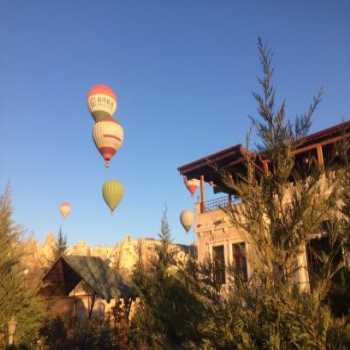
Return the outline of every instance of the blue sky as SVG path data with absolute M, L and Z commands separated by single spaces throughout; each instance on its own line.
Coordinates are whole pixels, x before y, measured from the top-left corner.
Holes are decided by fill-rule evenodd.
M 248 115 L 256 116 L 256 106 L 250 92 L 257 89 L 256 77 L 260 72 L 255 40 L 260 36 L 269 43 L 274 52 L 275 80 L 279 96 L 287 98 L 287 112 L 291 118 L 304 111 L 319 88 L 324 87 L 326 95 L 315 116 L 313 130 L 319 130 L 350 117 L 350 1 L 345 1 L 183 1 L 32 1 L 2 0 L 0 18 L 0 185 L 2 190 L 11 181 L 15 220 L 41 240 L 49 230 L 57 233 L 61 220 L 58 210 L 59 202 L 68 201 L 72 204 L 72 213 L 62 226 L 71 244 L 83 239 L 92 244 L 112 244 L 127 234 L 137 237 L 157 237 L 163 205 L 167 203 L 169 221 L 175 241 L 189 243 L 194 236 L 186 236 L 178 221 L 179 212 L 184 208 L 193 208 L 193 203 L 176 169 L 180 165 L 221 149 L 244 141 L 249 124 Z M 119 97 L 118 118 L 125 130 L 125 143 L 114 158 L 109 169 L 105 169 L 91 138 L 93 121 L 86 108 L 86 93 L 92 85 L 101 82 L 113 86 Z M 112 216 L 101 198 L 101 185 L 110 177 L 122 181 L 125 187 L 125 198 Z

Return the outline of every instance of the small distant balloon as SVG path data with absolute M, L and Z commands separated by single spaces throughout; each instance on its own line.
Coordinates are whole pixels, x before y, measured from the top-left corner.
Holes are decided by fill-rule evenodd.
M 69 215 L 71 211 L 71 207 L 69 203 L 68 202 L 64 202 L 60 205 L 59 209 L 62 217 L 65 218 Z
M 104 159 L 106 168 L 108 167 L 111 159 L 119 149 L 123 143 L 124 139 L 124 134 L 123 127 L 113 118 L 109 116 L 102 120 L 94 124 L 93 131 L 93 138 L 96 146 L 100 153 Z
M 186 232 L 188 232 L 191 228 L 193 223 L 194 217 L 193 211 L 185 209 L 184 211 L 183 209 L 180 215 L 180 221 L 182 225 Z
M 95 120 L 97 122 L 104 119 L 105 117 L 112 116 L 115 112 L 117 108 L 117 98 L 115 93 L 112 88 L 106 85 L 94 85 L 88 93 L 87 100 L 88 108 L 90 112 Z
M 193 179 L 187 180 L 185 177 L 184 180 L 186 186 L 188 190 L 191 194 L 193 196 L 196 190 L 199 186 L 200 184 L 200 180 L 197 179 Z
M 122 199 L 124 194 L 124 189 L 122 183 L 116 180 L 108 180 L 103 184 L 102 193 L 104 199 L 108 207 L 110 208 L 111 212 L 113 212 L 118 205 Z

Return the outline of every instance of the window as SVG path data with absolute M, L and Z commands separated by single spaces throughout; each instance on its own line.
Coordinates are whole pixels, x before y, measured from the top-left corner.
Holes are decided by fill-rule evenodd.
M 213 256 L 214 280 L 217 285 L 221 285 L 225 283 L 225 266 L 224 249 L 224 245 L 219 245 L 221 246 L 217 246 L 213 247 Z
M 318 257 L 324 254 L 328 255 L 332 253 L 337 252 L 336 253 L 333 259 L 334 269 L 342 261 L 343 257 L 342 251 L 340 245 L 340 240 L 332 243 L 329 236 L 326 234 L 321 237 L 309 240 L 306 247 L 307 255 L 308 269 L 310 285 L 312 290 L 316 285 L 316 284 L 322 273 L 323 267 L 323 261 Z M 338 276 L 334 276 L 335 278 Z
M 244 242 L 235 244 L 232 245 L 233 259 L 234 277 L 236 282 L 241 281 L 242 281 L 246 282 L 248 279 L 247 264 L 246 247 Z

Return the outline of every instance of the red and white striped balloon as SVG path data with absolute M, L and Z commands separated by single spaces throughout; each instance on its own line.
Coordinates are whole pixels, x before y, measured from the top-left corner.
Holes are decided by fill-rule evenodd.
M 185 177 L 184 180 L 186 186 L 188 190 L 191 194 L 193 196 L 196 190 L 199 186 L 200 184 L 200 180 L 197 179 L 193 179 L 187 180 Z
M 108 167 L 111 159 L 119 149 L 123 143 L 124 139 L 124 132 L 122 127 L 116 120 L 109 116 L 99 121 L 94 125 L 93 130 L 93 138 L 96 146 L 103 158 L 105 162 L 105 166 Z

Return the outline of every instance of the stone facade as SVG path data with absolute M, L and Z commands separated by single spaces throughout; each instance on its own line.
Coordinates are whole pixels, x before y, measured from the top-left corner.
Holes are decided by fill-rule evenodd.
M 235 259 L 233 250 L 235 245 L 240 244 L 244 244 L 245 250 L 247 274 L 248 279 L 251 274 L 256 260 L 254 252 L 254 246 L 245 234 L 232 225 L 230 218 L 222 209 L 216 208 L 203 212 L 202 208 L 203 204 L 199 201 L 196 205 L 195 226 L 195 231 L 197 238 L 197 242 L 198 262 L 204 262 L 208 259 L 215 261 L 213 254 L 216 247 L 223 247 L 224 263 L 226 268 L 233 265 Z M 307 290 L 309 287 L 309 280 L 308 276 L 306 251 L 304 250 L 298 257 L 298 263 L 299 269 L 296 278 L 302 290 Z M 229 275 L 227 272 L 224 279 L 226 283 Z M 231 204 L 235 206 L 240 204 Z

